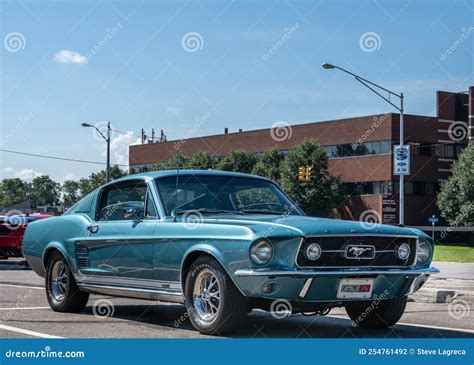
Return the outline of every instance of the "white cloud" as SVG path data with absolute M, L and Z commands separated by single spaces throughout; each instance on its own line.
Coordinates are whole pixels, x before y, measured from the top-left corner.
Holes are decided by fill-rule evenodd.
M 15 169 L 8 167 L 3 169 L 3 171 L 2 176 L 3 174 L 5 178 L 19 178 L 28 182 L 30 182 L 36 177 L 41 176 L 46 174 L 39 172 L 38 172 L 34 170 L 30 169 L 15 170 Z
M 88 58 L 74 51 L 66 50 L 61 50 L 55 55 L 55 59 L 58 63 L 73 64 L 84 64 L 88 62 Z
M 132 131 L 127 131 L 127 133 L 122 133 L 117 136 L 112 138 L 110 147 L 111 155 L 111 164 L 127 164 L 129 163 L 128 159 L 129 155 L 128 150 L 129 145 L 132 145 L 141 143 L 141 139 L 135 136 Z M 106 152 L 104 147 L 103 155 L 105 156 Z

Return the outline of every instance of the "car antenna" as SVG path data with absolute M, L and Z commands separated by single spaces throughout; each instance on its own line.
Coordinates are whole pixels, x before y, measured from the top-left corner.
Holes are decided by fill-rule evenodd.
M 179 162 L 177 167 L 176 182 L 175 187 L 174 208 L 172 214 L 173 218 L 173 222 L 176 222 L 176 212 L 177 202 L 178 186 L 180 167 Z

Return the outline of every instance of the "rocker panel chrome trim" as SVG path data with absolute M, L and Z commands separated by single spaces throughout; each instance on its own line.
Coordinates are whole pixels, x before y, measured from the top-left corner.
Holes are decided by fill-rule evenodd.
M 161 290 L 150 290 L 146 289 L 130 288 L 114 286 L 101 285 L 87 284 L 78 284 L 81 290 L 88 292 L 99 294 L 103 294 L 122 297 L 131 298 L 153 300 L 158 300 L 163 301 L 184 304 L 184 298 L 182 292 L 176 292 Z

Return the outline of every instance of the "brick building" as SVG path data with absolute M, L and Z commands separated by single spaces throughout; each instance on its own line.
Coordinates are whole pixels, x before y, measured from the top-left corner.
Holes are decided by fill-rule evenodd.
M 399 115 L 394 113 L 384 114 L 310 123 L 248 131 L 228 132 L 226 127 L 224 134 L 129 146 L 129 160 L 131 173 L 146 171 L 155 163 L 164 162 L 179 149 L 189 157 L 200 150 L 207 150 L 217 157 L 223 156 L 238 148 L 257 153 L 273 148 L 276 148 L 284 153 L 307 138 L 314 138 L 327 151 L 329 158 L 329 170 L 334 175 L 340 176 L 345 185 L 348 196 L 344 205 L 334 211 L 334 216 L 342 218 L 360 220 L 364 214 L 375 214 L 382 223 L 398 224 L 398 176 L 393 175 L 392 149 L 399 140 Z M 449 177 L 452 163 L 467 144 L 474 141 L 474 86 L 467 92 L 458 93 L 438 91 L 436 95 L 436 117 L 413 115 L 405 115 L 405 143 L 410 144 L 411 154 L 411 174 L 405 178 L 405 224 L 413 226 L 427 225 L 427 217 L 433 214 L 439 214 L 436 207 L 435 198 L 439 183 Z

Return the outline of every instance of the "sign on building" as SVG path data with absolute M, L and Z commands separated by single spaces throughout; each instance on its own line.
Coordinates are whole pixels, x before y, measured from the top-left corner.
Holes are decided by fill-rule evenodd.
M 410 175 L 410 145 L 394 145 L 393 161 L 394 171 L 394 175 Z
M 390 224 L 394 225 L 398 224 L 398 203 L 396 199 L 391 195 L 382 195 L 382 223 L 385 224 Z

